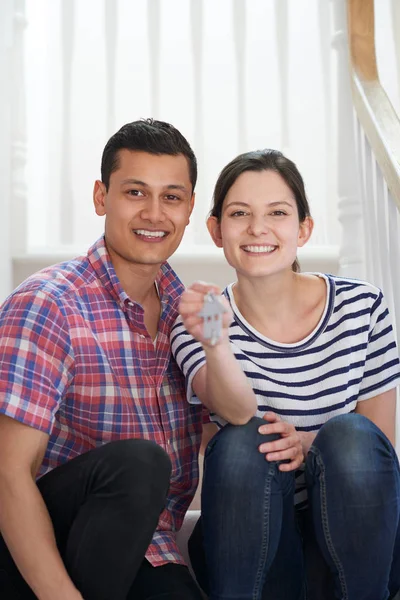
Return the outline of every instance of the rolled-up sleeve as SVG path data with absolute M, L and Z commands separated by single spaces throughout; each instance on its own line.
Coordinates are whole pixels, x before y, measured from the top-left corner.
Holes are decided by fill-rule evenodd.
M 65 316 L 57 300 L 40 290 L 16 292 L 6 300 L 0 311 L 0 412 L 25 424 L 49 434 L 57 411 L 73 375 L 74 360 Z

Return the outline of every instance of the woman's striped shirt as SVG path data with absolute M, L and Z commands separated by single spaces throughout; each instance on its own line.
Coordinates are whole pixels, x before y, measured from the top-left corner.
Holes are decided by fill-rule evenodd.
M 267 338 L 254 329 L 241 314 L 235 303 L 231 284 L 223 291 L 230 303 L 234 317 L 229 330 L 229 335 L 233 351 L 244 372 L 251 380 L 258 404 L 258 416 L 262 416 L 267 411 L 273 411 L 302 431 L 317 431 L 329 418 L 355 410 L 357 402 L 371 398 L 399 385 L 400 377 L 399 358 L 391 322 L 385 300 L 380 290 L 367 282 L 322 274 L 316 274 L 325 279 L 327 286 L 327 298 L 323 315 L 312 333 L 299 342 L 288 344 L 278 343 Z M 188 334 L 179 318 L 171 331 L 172 352 L 186 379 L 187 398 L 190 403 L 199 403 L 192 389 L 193 377 L 205 362 L 205 356 L 201 345 Z M 304 480 L 300 475 L 297 479 L 295 504 L 300 506 L 306 499 Z M 221 427 L 227 423 L 217 415 L 212 414 L 210 418 Z

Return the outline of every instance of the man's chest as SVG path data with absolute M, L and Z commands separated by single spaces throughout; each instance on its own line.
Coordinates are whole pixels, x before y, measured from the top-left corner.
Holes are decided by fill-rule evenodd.
M 87 322 L 83 319 L 77 319 L 75 328 L 70 328 L 74 367 L 73 376 L 67 390 L 59 412 L 59 418 L 75 428 L 80 428 L 87 433 L 95 431 L 102 432 L 107 436 L 128 437 L 158 430 L 162 431 L 181 426 L 180 422 L 185 419 L 187 410 L 183 377 L 171 355 L 169 341 L 169 332 L 166 326 L 160 328 L 156 346 L 141 327 L 118 315 L 114 315 L 94 323 Z

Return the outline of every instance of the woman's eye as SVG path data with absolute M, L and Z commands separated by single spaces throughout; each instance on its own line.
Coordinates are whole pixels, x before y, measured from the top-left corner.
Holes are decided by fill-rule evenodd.
M 230 215 L 233 217 L 240 216 L 244 216 L 246 213 L 243 211 L 235 211 Z
M 285 211 L 279 210 L 275 210 L 277 211 L 273 211 L 271 214 L 275 216 L 283 216 L 287 214 L 287 213 L 283 212 Z

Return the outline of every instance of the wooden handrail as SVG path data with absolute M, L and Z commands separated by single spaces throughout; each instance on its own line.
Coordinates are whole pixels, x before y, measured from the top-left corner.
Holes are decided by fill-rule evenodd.
M 374 14 L 374 0 L 347 0 L 348 30 L 353 101 L 360 122 L 364 130 L 387 185 L 400 212 L 400 120 L 393 106 L 380 82 L 377 67 L 375 47 Z

